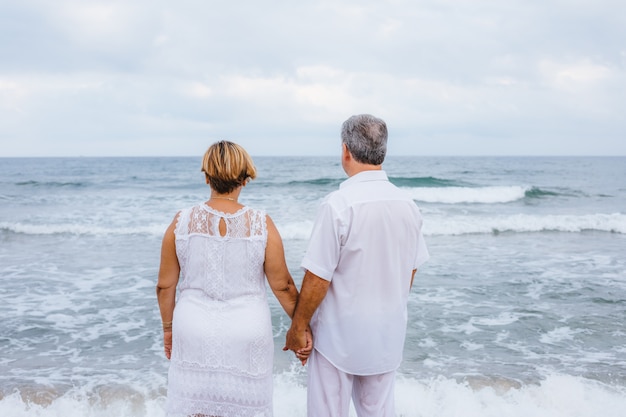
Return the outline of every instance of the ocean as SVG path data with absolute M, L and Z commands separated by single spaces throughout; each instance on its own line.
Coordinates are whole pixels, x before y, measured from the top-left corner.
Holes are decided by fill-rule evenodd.
M 410 193 L 422 210 L 431 260 L 418 272 L 409 301 L 409 321 L 403 362 L 398 372 L 396 398 L 398 416 L 415 417 L 570 417 L 624 417 L 626 406 L 626 157 L 404 157 L 389 157 L 383 166 L 392 182 Z M 160 321 L 155 292 L 162 234 L 178 210 L 209 199 L 198 157 L 165 158 L 0 158 L 0 417 L 164 416 L 168 362 L 162 352 Z M 241 203 L 268 211 L 283 237 L 288 265 L 298 286 L 302 278 L 300 264 L 320 199 L 345 179 L 338 157 L 256 157 L 259 176 L 242 191 Z M 275 340 L 274 416 L 278 417 L 306 416 L 306 370 L 282 347 L 289 320 L 270 294 Z

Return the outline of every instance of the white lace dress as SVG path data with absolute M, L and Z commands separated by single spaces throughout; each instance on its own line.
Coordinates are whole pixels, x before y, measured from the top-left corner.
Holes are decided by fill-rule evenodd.
M 272 395 L 273 341 L 270 312 L 267 300 L 263 265 L 267 238 L 266 217 L 264 212 L 245 207 L 233 214 L 219 213 L 203 203 L 180 212 L 175 232 L 176 238 L 176 250 L 181 269 L 181 276 L 178 286 L 179 291 L 173 317 L 173 346 L 168 378 L 167 409 L 169 416 L 204 416 L 263 417 L 272 415 Z M 219 230 L 220 221 L 225 221 L 226 235 L 221 237 Z

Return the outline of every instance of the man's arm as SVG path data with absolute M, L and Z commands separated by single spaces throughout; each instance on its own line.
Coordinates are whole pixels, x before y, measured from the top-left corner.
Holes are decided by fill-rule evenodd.
M 307 346 L 306 333 L 310 321 L 315 311 L 321 303 L 327 292 L 330 285 L 330 281 L 323 279 L 307 270 L 304 277 L 299 297 L 293 317 L 291 327 L 287 333 L 286 338 L 286 344 L 284 350 L 290 349 L 295 352 Z

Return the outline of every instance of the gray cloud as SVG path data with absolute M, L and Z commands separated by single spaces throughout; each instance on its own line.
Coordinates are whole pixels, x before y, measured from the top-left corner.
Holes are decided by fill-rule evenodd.
M 390 129 L 390 154 L 626 154 L 626 93 L 626 5 L 614 0 L 528 1 L 314 1 L 295 2 L 145 1 L 77 1 L 9 0 L 0 4 L 0 139 L 3 144 L 0 156 L 37 155 L 197 155 L 216 139 L 238 140 L 254 154 L 336 154 L 340 122 L 352 114 L 369 111 L 386 119 Z

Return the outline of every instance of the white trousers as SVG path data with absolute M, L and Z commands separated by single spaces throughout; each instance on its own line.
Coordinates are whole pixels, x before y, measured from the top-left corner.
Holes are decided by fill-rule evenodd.
M 307 417 L 349 417 L 350 401 L 352 399 L 358 417 L 395 417 L 394 391 L 395 371 L 376 375 L 363 376 L 348 374 L 339 370 L 314 348 L 308 361 Z

